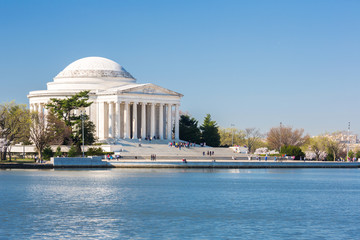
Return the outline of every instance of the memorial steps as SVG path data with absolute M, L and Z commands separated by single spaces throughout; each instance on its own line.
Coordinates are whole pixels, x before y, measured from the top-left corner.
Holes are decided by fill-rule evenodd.
M 148 159 L 152 154 L 156 155 L 157 160 L 163 159 L 167 160 L 176 159 L 176 160 L 184 158 L 201 160 L 202 159 L 206 160 L 217 159 L 231 160 L 233 156 L 246 158 L 246 155 L 243 154 L 233 153 L 231 149 L 227 148 L 223 148 L 201 147 L 198 145 L 189 148 L 185 147 L 177 148 L 173 146 L 169 146 L 169 140 L 164 140 L 140 141 L 136 139 L 132 139 L 128 140 L 121 139 L 116 141 L 112 140 L 109 141 L 110 145 L 103 145 L 101 146 L 105 151 L 110 152 L 115 152 L 115 154 L 119 154 L 122 158 L 127 159 L 133 159 L 136 157 L 139 159 Z M 207 151 L 214 151 L 214 156 L 207 155 Z M 206 152 L 204 157 L 203 152 Z

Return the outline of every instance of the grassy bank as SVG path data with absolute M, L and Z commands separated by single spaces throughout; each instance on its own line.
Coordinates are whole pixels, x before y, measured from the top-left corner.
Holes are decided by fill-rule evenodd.
M 18 158 L 12 158 L 12 159 L 10 162 L 8 158 L 6 161 L 0 161 L 1 164 L 12 163 L 35 163 L 35 160 L 31 158 L 24 158 L 26 159 Z

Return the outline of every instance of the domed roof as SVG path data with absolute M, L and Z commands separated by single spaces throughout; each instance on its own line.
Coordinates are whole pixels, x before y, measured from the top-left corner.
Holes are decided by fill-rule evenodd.
M 84 78 L 82 77 L 91 78 L 95 77 L 102 78 L 121 78 L 134 79 L 131 74 L 126 71 L 122 66 L 115 62 L 109 59 L 100 57 L 88 57 L 77 60 L 69 65 L 54 78 Z

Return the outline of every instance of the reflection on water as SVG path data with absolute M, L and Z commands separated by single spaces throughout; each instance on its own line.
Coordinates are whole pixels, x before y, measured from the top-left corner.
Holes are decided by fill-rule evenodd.
M 358 205 L 360 197 L 360 169 L 178 169 L 119 169 L 63 170 L 22 170 L 0 171 L 0 239 L 56 239 L 60 238 L 115 239 L 125 238 L 138 239 L 160 238 L 173 239 L 222 239 L 226 238 L 269 239 L 355 239 L 360 237 L 358 220 L 360 213 Z

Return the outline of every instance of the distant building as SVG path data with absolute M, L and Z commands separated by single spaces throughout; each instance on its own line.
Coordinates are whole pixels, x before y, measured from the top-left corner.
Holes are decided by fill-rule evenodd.
M 344 150 L 345 152 L 348 145 L 349 146 L 349 150 L 353 151 L 357 151 L 360 150 L 360 145 L 358 137 L 356 134 L 348 134 L 348 132 L 346 131 L 341 131 L 330 134 L 323 135 L 326 137 L 332 140 L 343 144 Z
M 328 134 L 324 136 L 328 137 L 328 138 L 341 143 L 347 143 L 354 144 L 359 143 L 358 136 L 355 134 L 349 134 L 345 131 L 341 131 L 343 132 L 336 132 L 332 134 Z

